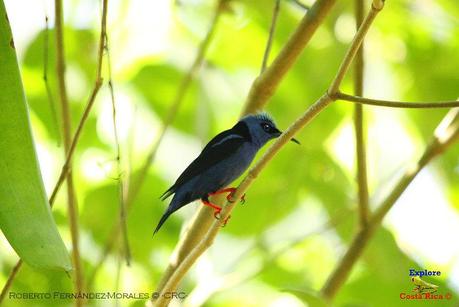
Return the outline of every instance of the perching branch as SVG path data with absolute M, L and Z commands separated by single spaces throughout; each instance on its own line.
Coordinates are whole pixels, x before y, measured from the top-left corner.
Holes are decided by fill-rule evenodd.
M 126 200 L 126 214 L 130 211 L 147 175 L 149 168 L 155 157 L 161 142 L 168 128 L 173 122 L 189 88 L 203 62 L 209 46 L 214 36 L 219 23 L 220 17 L 224 13 L 226 6 L 230 0 L 219 0 L 214 12 L 209 28 L 203 40 L 200 44 L 195 58 L 190 68 L 179 84 L 177 91 L 167 115 L 162 124 L 144 163 L 140 169 L 133 183 L 125 196 Z M 102 254 L 88 280 L 88 284 L 91 284 L 112 248 L 121 229 L 121 222 L 119 219 L 113 226 L 110 232 Z
M 369 199 L 367 173 L 367 164 L 365 140 L 364 129 L 364 114 L 362 105 L 356 104 L 354 108 L 354 127 L 356 143 L 357 178 L 358 188 L 359 219 L 361 227 L 363 227 L 368 223 L 369 209 Z M 364 43 L 363 41 L 356 55 L 354 65 L 354 92 L 356 96 L 363 96 L 364 78 Z M 362 24 L 364 16 L 364 0 L 355 0 L 355 10 L 356 28 L 358 29 Z
M 275 31 L 278 17 L 280 9 L 280 0 L 275 0 L 272 19 L 266 47 L 265 50 L 262 63 L 261 72 L 262 74 L 266 69 L 267 65 L 272 45 Z
M 326 93 L 307 109 L 305 113 L 292 124 L 275 142 L 266 152 L 260 160 L 256 162 L 255 166 L 250 169 L 247 175 L 240 184 L 234 193 L 232 199 L 236 200 L 240 199 L 247 189 L 262 170 L 280 149 L 299 131 L 317 115 L 321 111 L 334 101 L 334 94 L 339 88 L 341 82 L 349 68 L 352 61 L 372 22 L 377 14 L 383 7 L 378 5 L 380 1 L 374 1 L 372 8 L 362 25 L 356 34 L 344 58 L 337 74 Z M 198 245 L 187 254 L 186 258 L 179 264 L 170 277 L 162 279 L 156 291 L 162 294 L 153 303 L 157 306 L 167 306 L 167 300 L 164 294 L 168 292 L 173 291 L 177 288 L 178 284 L 192 265 L 207 248 L 211 246 L 220 228 L 221 222 L 229 215 L 235 204 L 228 201 L 222 204 L 215 202 L 218 205 L 222 205 L 221 220 L 214 220 L 209 230 L 203 239 L 199 241 Z M 201 227 L 201 225 L 193 226 L 194 224 L 190 227 Z
M 99 89 L 102 83 L 101 72 L 103 56 L 104 40 L 106 29 L 107 10 L 108 10 L 107 0 L 103 0 L 103 6 L 101 22 L 101 30 L 98 54 L 98 66 L 96 75 L 97 75 L 94 88 L 91 95 L 75 134 L 72 140 L 68 154 L 58 180 L 49 199 L 50 207 L 53 207 L 57 194 L 70 168 L 70 162 L 79 139 L 83 128 Z M 0 297 L 0 304 L 8 291 L 21 267 L 23 261 L 19 260 L 18 261 L 10 273 L 7 281 L 2 290 Z
M 60 101 L 63 132 L 62 132 L 65 152 L 65 156 L 69 153 L 71 141 L 71 120 L 66 86 L 65 73 L 65 60 L 63 14 L 63 9 L 62 0 L 55 0 L 55 7 L 56 53 L 56 72 L 58 83 L 58 90 Z M 68 211 L 69 225 L 72 243 L 72 257 L 75 276 L 75 291 L 79 293 L 83 292 L 84 283 L 79 248 L 79 238 L 78 211 L 72 172 L 68 171 L 66 176 L 67 182 L 67 191 Z M 82 300 L 78 299 L 75 302 L 76 306 L 82 306 Z M 72 161 L 71 158 L 68 163 L 71 168 Z
M 175 290 L 180 282 L 191 267 L 207 248 L 211 246 L 222 225 L 222 221 L 226 219 L 236 204 L 236 200 L 240 199 L 259 174 L 279 150 L 302 128 L 309 122 L 332 101 L 328 95 L 324 95 L 315 103 L 296 121 L 282 134 L 255 165 L 249 170 L 248 174 L 237 188 L 232 198 L 232 202 L 228 201 L 222 206 L 221 217 L 219 220 L 214 219 L 210 228 L 206 235 L 190 253 L 186 257 L 179 265 L 167 282 L 162 290 L 158 299 L 154 302 L 154 306 L 167 306 L 168 300 L 164 294 Z
M 317 0 L 305 16 L 296 30 L 273 62 L 254 82 L 248 96 L 242 115 L 244 115 L 255 112 L 263 107 L 274 93 L 277 86 L 294 63 L 297 58 L 319 26 L 322 23 L 334 4 L 336 0 Z M 161 292 L 168 280 L 179 265 L 191 251 L 203 238 L 213 221 L 212 209 L 202 206 L 198 210 L 191 221 L 186 228 L 183 235 L 170 259 L 170 263 L 163 274 L 157 286 L 156 292 Z M 221 203 L 225 198 L 215 198 L 213 202 Z
M 409 167 L 390 193 L 381 204 L 371 217 L 367 226 L 361 229 L 354 237 L 348 249 L 339 263 L 331 274 L 321 291 L 324 298 L 331 302 L 348 277 L 353 267 L 361 255 L 381 223 L 383 219 L 401 195 L 416 176 L 428 163 L 447 149 L 455 141 L 459 138 L 459 109 L 452 109 L 437 127 L 435 134 L 419 160 L 413 165 Z

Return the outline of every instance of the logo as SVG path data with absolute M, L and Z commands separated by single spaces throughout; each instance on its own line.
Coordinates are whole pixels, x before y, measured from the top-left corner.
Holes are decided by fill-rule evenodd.
M 401 292 L 399 297 L 403 300 L 448 300 L 452 297 L 451 293 L 443 293 L 437 292 L 439 287 L 435 284 L 431 282 L 428 282 L 422 279 L 423 276 L 440 276 L 442 272 L 438 271 L 434 271 L 424 270 L 418 271 L 414 269 L 409 269 L 409 279 L 414 287 L 409 293 Z

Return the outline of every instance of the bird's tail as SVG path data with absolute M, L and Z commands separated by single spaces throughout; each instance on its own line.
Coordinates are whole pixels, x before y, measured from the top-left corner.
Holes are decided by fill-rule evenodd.
M 174 211 L 175 210 L 170 210 L 170 208 L 168 208 L 161 218 L 159 222 L 154 231 L 153 235 L 155 235 L 159 230 L 163 224 L 167 219 Z

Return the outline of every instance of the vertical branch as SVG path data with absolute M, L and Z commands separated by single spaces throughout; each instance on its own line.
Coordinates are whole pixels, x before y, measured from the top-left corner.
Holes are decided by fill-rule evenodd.
M 118 189 L 119 202 L 120 210 L 120 218 L 122 237 L 123 246 L 123 250 L 125 257 L 126 262 L 129 267 L 130 261 L 131 256 L 127 232 L 126 213 L 125 189 L 124 180 L 122 174 L 121 151 L 120 146 L 119 135 L 116 120 L 116 106 L 114 92 L 114 88 L 112 79 L 111 62 L 110 53 L 108 45 L 108 36 L 106 36 L 106 44 L 105 46 L 107 58 L 107 63 L 109 78 L 108 85 L 109 87 L 112 105 L 112 120 L 114 132 L 114 136 L 116 149 L 116 162 Z
M 65 153 L 67 155 L 69 154 L 71 142 L 71 120 L 65 78 L 65 60 L 64 37 L 63 12 L 62 0 L 55 0 L 55 10 L 56 46 L 56 57 L 57 61 L 56 66 L 56 71 L 58 82 L 58 89 L 61 107 L 61 112 L 63 132 L 63 137 Z M 75 291 L 79 293 L 83 292 L 83 275 L 81 266 L 81 262 L 79 250 L 79 238 L 78 211 L 72 173 L 70 170 L 67 175 L 67 192 L 68 210 L 70 231 L 72 240 L 72 256 L 75 273 Z M 75 301 L 77 306 L 81 306 L 82 302 L 79 298 Z M 68 165 L 71 169 L 71 160 Z
M 361 227 L 363 227 L 368 223 L 369 205 L 369 200 L 367 176 L 367 166 L 366 151 L 364 129 L 364 121 L 363 106 L 360 104 L 356 104 L 354 111 L 354 126 L 356 142 L 357 177 L 358 189 L 359 218 Z M 357 96 L 363 96 L 364 70 L 364 43 L 363 41 L 357 52 L 354 64 L 354 94 Z M 357 29 L 361 26 L 364 16 L 364 0 L 355 0 L 355 11 L 356 25 Z
M 272 45 L 274 35 L 276 27 L 278 17 L 280 8 L 280 0 L 275 0 L 274 9 L 273 7 L 273 12 L 270 29 L 266 47 L 265 50 L 262 63 L 261 72 L 262 73 L 265 71 L 269 57 L 270 52 Z

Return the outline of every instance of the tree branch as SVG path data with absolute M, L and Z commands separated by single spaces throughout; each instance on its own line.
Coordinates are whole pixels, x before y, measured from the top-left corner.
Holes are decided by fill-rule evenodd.
M 243 110 L 241 116 L 262 110 L 269 98 L 271 98 L 283 78 L 293 65 L 319 26 L 323 21 L 337 0 L 317 0 L 307 12 L 303 18 L 300 24 L 295 31 L 290 37 L 282 49 L 273 62 L 253 83 L 248 96 Z
M 353 96 L 339 92 L 334 94 L 334 98 L 338 100 L 353 102 L 361 104 L 386 107 L 399 108 L 452 108 L 459 107 L 459 101 L 448 101 L 426 102 L 411 102 L 391 101 L 387 100 L 371 99 L 357 96 Z
M 261 72 L 262 74 L 266 69 L 269 56 L 272 45 L 275 30 L 277 22 L 279 12 L 280 8 L 280 0 L 275 0 L 275 2 L 273 10 L 273 14 L 268 38 L 267 43 L 264 54 L 262 63 Z
M 321 291 L 323 297 L 330 301 L 333 300 L 337 293 L 348 277 L 353 267 L 361 255 L 381 223 L 383 219 L 401 195 L 416 176 L 427 164 L 444 151 L 459 137 L 459 109 L 454 109 L 449 112 L 438 126 L 434 136 L 421 157 L 412 167 L 408 168 L 392 191 L 386 198 L 371 217 L 367 227 L 361 229 L 354 237 L 348 249 L 339 263 L 329 277 Z
M 364 114 L 362 105 L 356 103 L 354 111 L 354 126 L 356 142 L 357 179 L 358 189 L 359 218 L 361 227 L 365 227 L 368 221 L 369 209 L 369 199 L 367 173 L 367 164 L 365 140 L 364 129 Z M 363 41 L 357 52 L 354 64 L 354 94 L 358 96 L 363 96 L 364 78 L 364 43 Z M 355 10 L 356 28 L 358 29 L 362 24 L 364 16 L 364 0 L 355 0 Z

